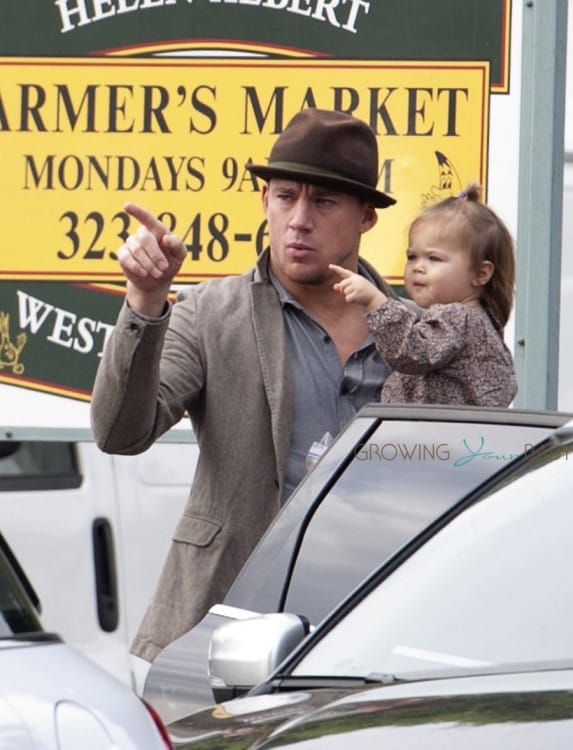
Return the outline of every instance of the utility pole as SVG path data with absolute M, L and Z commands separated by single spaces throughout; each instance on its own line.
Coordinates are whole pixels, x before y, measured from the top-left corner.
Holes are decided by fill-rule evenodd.
M 559 355 L 560 283 L 561 277 L 563 177 L 567 27 L 567 0 L 523 0 L 523 12 L 520 151 L 517 244 L 517 272 L 515 318 L 515 358 L 519 392 L 515 400 L 515 407 L 545 410 L 557 410 Z

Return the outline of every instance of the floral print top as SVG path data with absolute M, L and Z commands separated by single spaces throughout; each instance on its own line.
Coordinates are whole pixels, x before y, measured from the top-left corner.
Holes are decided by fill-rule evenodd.
M 381 393 L 381 401 L 387 403 L 416 403 L 508 407 L 516 394 L 517 386 L 512 355 L 484 309 L 479 305 L 469 305 L 462 303 L 439 304 L 420 311 L 421 316 L 399 300 L 389 299 L 379 309 L 366 313 L 366 319 L 378 350 L 393 370 L 384 383 Z

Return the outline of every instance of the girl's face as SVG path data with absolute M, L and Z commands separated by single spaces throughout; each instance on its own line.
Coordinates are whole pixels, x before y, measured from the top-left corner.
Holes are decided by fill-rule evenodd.
M 481 287 L 490 279 L 494 266 L 488 261 L 484 261 L 477 271 L 472 265 L 469 251 L 459 242 L 455 228 L 450 237 L 441 223 L 437 224 L 430 221 L 421 221 L 410 233 L 410 245 L 407 251 L 407 260 L 404 273 L 406 291 L 419 306 L 426 308 L 433 304 L 445 304 L 455 302 L 470 304 L 477 304 L 481 293 Z

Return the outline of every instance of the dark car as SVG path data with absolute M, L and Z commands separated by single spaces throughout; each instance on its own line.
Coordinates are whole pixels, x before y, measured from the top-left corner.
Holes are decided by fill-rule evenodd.
M 573 426 L 571 422 L 445 512 L 356 588 L 263 682 L 246 695 L 189 716 L 167 727 L 179 748 L 297 748 L 308 750 L 402 748 L 421 750 L 500 748 L 507 750 L 571 747 L 573 740 L 573 545 L 571 541 L 573 529 Z M 266 663 L 272 667 L 286 637 L 292 640 L 297 618 L 284 613 L 225 625 L 212 636 L 210 663 L 214 684 L 222 698 L 247 685 Z
M 303 615 L 312 626 L 319 623 L 363 578 L 465 494 L 566 421 L 571 415 L 514 410 L 373 404 L 364 408 L 304 479 L 250 557 L 224 601 L 213 607 L 201 623 L 162 651 L 150 667 L 142 696 L 155 707 L 166 722 L 212 703 L 213 697 L 207 678 L 207 652 L 210 635 L 222 623 L 263 613 L 292 612 Z

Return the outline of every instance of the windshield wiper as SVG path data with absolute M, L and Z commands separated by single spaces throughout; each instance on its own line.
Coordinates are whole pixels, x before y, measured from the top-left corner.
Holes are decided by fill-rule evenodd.
M 374 683 L 379 684 L 392 684 L 406 681 L 405 680 L 397 677 L 395 674 L 389 673 L 383 673 L 373 672 L 365 676 L 367 677 L 362 678 L 366 684 Z
M 330 675 L 321 676 L 309 675 L 297 675 L 277 676 L 276 680 L 273 680 L 273 684 L 289 690 L 295 689 L 299 690 L 320 688 L 323 689 L 349 689 L 355 687 L 366 685 L 386 685 L 399 683 L 404 681 L 392 674 L 386 673 L 378 673 L 374 672 L 364 676 Z

